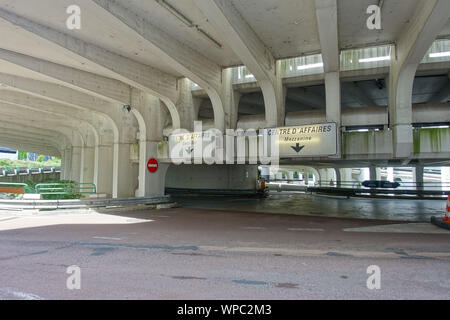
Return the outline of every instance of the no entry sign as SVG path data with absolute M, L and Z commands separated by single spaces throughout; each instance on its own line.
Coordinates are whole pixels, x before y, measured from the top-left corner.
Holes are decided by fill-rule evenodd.
M 157 160 L 153 158 L 152 158 L 148 161 L 147 166 L 147 168 L 150 173 L 155 173 L 158 169 L 159 165 Z

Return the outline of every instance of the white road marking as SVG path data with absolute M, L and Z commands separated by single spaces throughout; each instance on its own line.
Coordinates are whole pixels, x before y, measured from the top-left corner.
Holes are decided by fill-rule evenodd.
M 11 296 L 14 298 L 12 299 L 32 300 L 43 300 L 43 298 L 39 296 L 34 294 L 17 291 L 12 290 L 8 288 L 0 288 L 0 298 L 6 298 L 7 298 Z
M 109 240 L 114 240 L 118 241 L 123 239 L 121 238 L 106 237 L 102 237 L 96 236 L 92 238 L 96 239 Z
M 345 232 L 362 232 L 387 233 L 406 233 L 429 234 L 450 234 L 448 230 L 438 227 L 428 222 L 426 223 L 404 223 L 400 224 L 380 225 L 368 227 L 352 228 L 346 228 L 342 230 Z
M 316 228 L 289 228 L 286 230 L 291 231 L 299 231 L 316 232 L 322 232 L 326 231 L 324 229 Z

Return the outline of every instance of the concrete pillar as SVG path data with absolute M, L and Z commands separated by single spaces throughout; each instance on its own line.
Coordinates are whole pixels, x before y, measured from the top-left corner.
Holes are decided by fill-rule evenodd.
M 165 194 L 165 179 L 169 164 L 164 164 L 159 161 L 159 167 L 156 173 L 149 173 L 147 166 L 149 159 L 154 158 L 158 160 L 158 145 L 163 139 L 163 128 L 162 124 L 165 116 L 161 107 L 161 101 L 157 98 L 147 94 L 138 90 L 133 90 L 132 99 L 133 106 L 137 109 L 138 113 L 134 114 L 138 117 L 139 127 L 139 155 L 138 178 L 138 187 L 134 194 L 138 197 L 148 197 L 161 196 Z
M 377 180 L 377 168 L 373 166 L 372 165 L 369 169 L 369 178 L 372 182 L 373 181 Z
M 360 174 L 358 178 L 358 182 L 360 182 L 360 183 L 365 181 L 370 180 L 370 169 L 368 168 L 360 168 Z
M 294 180 L 294 171 L 288 171 L 287 178 L 289 180 Z
M 327 122 L 335 122 L 337 127 L 337 158 L 341 158 L 341 88 L 340 81 L 339 72 L 330 72 L 325 74 L 326 103 L 326 118 Z
M 194 105 L 194 99 L 192 95 L 191 86 L 191 82 L 188 78 L 183 78 L 179 80 L 178 79 L 179 97 L 176 106 L 180 116 L 180 127 L 189 131 L 193 131 L 194 127 L 194 122 L 197 118 L 196 111 Z
M 304 182 L 307 187 L 309 183 L 309 172 L 306 170 L 305 169 L 302 173 Z
M 388 167 L 387 170 L 387 181 L 394 182 L 394 168 L 392 167 Z
M 77 182 L 81 182 L 82 180 L 82 170 L 81 170 L 83 163 L 83 147 L 75 146 L 72 147 L 71 157 L 70 178 L 70 180 Z
M 338 168 L 334 168 L 336 180 L 335 182 L 337 187 L 341 187 L 341 181 L 342 181 L 341 177 L 341 173 L 339 169 Z
M 130 159 L 130 148 L 134 143 L 123 141 L 114 145 L 115 165 L 118 169 L 115 173 L 116 177 L 113 177 L 113 198 L 129 198 L 135 196 L 135 191 L 137 187 L 137 179 L 138 169 L 136 165 L 133 165 Z
M 113 167 L 114 145 L 112 144 L 108 145 L 99 145 L 98 150 L 98 173 L 96 178 L 94 181 L 97 187 L 97 192 L 100 193 L 105 194 L 110 198 L 113 194 Z
M 71 179 L 71 175 L 72 155 L 72 148 L 70 147 L 68 147 L 63 150 L 64 152 L 62 156 L 62 165 L 61 180 L 69 180 Z
M 340 184 L 346 187 L 353 187 L 353 183 L 352 170 L 351 168 L 340 168 L 339 171 L 341 179 L 341 182 L 344 182 L 344 184 Z
M 424 190 L 424 185 L 423 187 L 424 179 L 424 167 L 422 166 L 416 166 L 413 170 L 413 182 L 414 182 L 417 189 L 418 190 Z
M 238 115 L 238 108 L 241 96 L 239 92 L 233 89 L 232 78 L 232 68 L 222 70 L 222 77 L 223 95 L 225 118 L 225 129 L 237 129 Z
M 83 169 L 82 181 L 80 182 L 87 183 L 94 183 L 94 173 L 96 158 L 96 152 L 95 147 L 91 146 L 85 146 L 84 148 L 83 159 L 83 166 L 82 171 Z

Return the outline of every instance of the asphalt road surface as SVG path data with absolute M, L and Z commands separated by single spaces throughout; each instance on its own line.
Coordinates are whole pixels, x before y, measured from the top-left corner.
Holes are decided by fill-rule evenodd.
M 34 214 L 0 212 L 0 299 L 450 299 L 450 232 L 427 223 L 411 223 L 377 220 L 342 219 L 337 218 L 271 214 L 190 208 L 108 213 L 76 212 L 53 212 Z M 367 267 L 377 265 L 381 272 L 380 289 L 367 289 Z M 79 267 L 80 277 L 74 278 L 78 272 L 67 274 L 69 266 Z M 68 289 L 68 278 L 70 288 L 79 283 L 80 289 Z

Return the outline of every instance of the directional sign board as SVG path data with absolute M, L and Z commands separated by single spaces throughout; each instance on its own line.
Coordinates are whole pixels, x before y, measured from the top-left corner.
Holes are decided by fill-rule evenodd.
M 399 187 L 401 185 L 397 182 L 383 181 L 373 181 L 367 180 L 369 181 L 364 181 L 362 184 L 363 187 L 370 188 L 380 188 L 395 189 Z
M 337 130 L 336 123 L 324 123 L 322 124 L 317 124 L 291 127 L 287 127 L 268 129 L 270 135 L 278 135 L 279 151 L 280 158 L 295 157 L 320 157 L 336 155 L 337 153 Z

